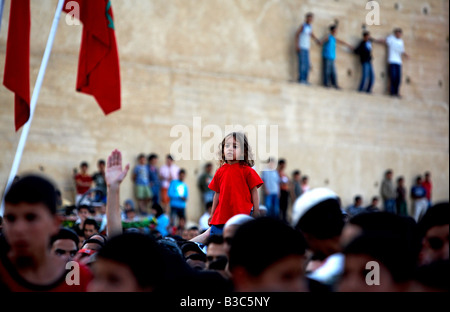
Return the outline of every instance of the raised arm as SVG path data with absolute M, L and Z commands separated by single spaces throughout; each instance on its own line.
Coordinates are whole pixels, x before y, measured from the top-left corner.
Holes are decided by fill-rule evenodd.
M 115 149 L 108 158 L 105 173 L 105 177 L 107 185 L 107 202 L 106 206 L 107 226 L 107 235 L 111 237 L 122 233 L 122 223 L 120 215 L 120 185 L 127 174 L 130 167 L 128 163 L 123 170 L 122 165 L 122 157 L 121 152 Z

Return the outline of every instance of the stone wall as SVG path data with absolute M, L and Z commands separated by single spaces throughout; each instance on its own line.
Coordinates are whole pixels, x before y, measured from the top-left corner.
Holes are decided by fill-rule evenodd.
M 191 191 L 188 207 L 188 218 L 195 222 L 202 212 L 196 182 L 206 158 L 194 159 L 198 148 L 210 142 L 207 132 L 201 139 L 201 145 L 195 140 L 197 131 L 206 131 L 211 124 L 223 135 L 229 125 L 248 126 L 248 129 L 266 126 L 268 140 L 270 126 L 276 126 L 278 131 L 277 142 L 272 139 L 268 143 L 278 143 L 278 156 L 287 159 L 287 173 L 297 169 L 309 176 L 311 187 L 328 186 L 339 194 L 344 205 L 351 204 L 354 195 L 361 194 L 368 205 L 371 197 L 378 194 L 384 171 L 388 168 L 394 169 L 394 176 L 403 175 L 409 190 L 415 176 L 427 170 L 431 171 L 434 184 L 433 200 L 449 200 L 448 41 L 448 1 L 379 1 L 381 25 L 367 27 L 376 38 L 386 37 L 395 27 L 403 27 L 406 50 L 412 58 L 405 61 L 401 100 L 386 96 L 385 47 L 374 45 L 376 80 L 373 95 L 355 93 L 360 77 L 358 59 L 345 48 L 338 48 L 337 71 L 342 91 L 330 90 L 320 87 L 320 49 L 312 43 L 311 58 L 312 62 L 311 87 L 295 84 L 297 60 L 294 50 L 294 32 L 308 10 L 315 13 L 314 31 L 317 36 L 325 35 L 327 26 L 338 18 L 340 27 L 338 37 L 354 45 L 358 43 L 367 12 L 361 1 L 227 0 L 115 1 L 113 5 L 121 65 L 122 89 L 122 109 L 105 117 L 92 97 L 75 92 L 75 86 L 81 30 L 81 26 L 68 26 L 62 17 L 19 172 L 42 171 L 55 179 L 66 198 L 72 199 L 75 188 L 70 173 L 83 159 L 90 163 L 90 172 L 94 172 L 97 159 L 106 157 L 115 148 L 122 150 L 126 161 L 134 167 L 138 153 L 158 152 L 161 166 L 165 155 L 180 139 L 175 130 L 183 126 L 188 129 L 190 160 L 177 160 L 178 165 L 187 169 L 187 182 Z M 0 181 L 6 182 L 20 135 L 14 132 L 13 107 L 13 94 L 2 86 L 0 90 Z M 34 86 L 57 0 L 32 1 L 31 81 Z M 9 3 L 6 3 L 0 38 L 0 68 L 4 68 Z M 124 181 L 121 195 L 122 201 L 133 196 L 130 176 Z M 261 159 L 257 158 L 257 170 L 264 168 Z M 269 147 L 258 145 L 254 147 L 256 151 Z

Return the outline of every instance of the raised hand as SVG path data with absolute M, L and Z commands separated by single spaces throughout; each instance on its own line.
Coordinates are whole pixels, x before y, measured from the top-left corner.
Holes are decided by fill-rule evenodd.
M 128 173 L 130 166 L 128 163 L 125 167 L 126 168 L 122 168 L 122 156 L 119 150 L 115 149 L 108 158 L 105 173 L 105 179 L 108 187 L 118 187 Z

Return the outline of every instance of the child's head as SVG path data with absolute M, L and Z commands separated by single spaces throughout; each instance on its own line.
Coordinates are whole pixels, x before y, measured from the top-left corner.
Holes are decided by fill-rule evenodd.
M 294 180 L 296 181 L 300 181 L 301 179 L 301 172 L 298 170 L 294 170 L 296 171 L 293 171 L 292 175 Z
M 146 163 L 146 159 L 144 154 L 142 153 L 138 155 L 137 160 L 138 158 L 138 162 L 140 165 L 144 165 Z
M 80 163 L 80 170 L 82 174 L 83 174 L 87 173 L 88 167 L 88 163 L 84 161 Z
M 185 169 L 180 169 L 178 175 L 180 181 L 184 181 L 186 174 L 186 173 Z
M 331 25 L 329 28 L 331 34 L 334 34 L 332 35 L 336 34 L 337 30 L 337 25 Z
M 232 132 L 225 137 L 221 143 L 220 147 L 220 151 L 221 155 L 220 160 L 221 165 L 228 162 L 233 161 L 238 161 L 242 164 L 245 164 L 251 167 L 254 165 L 254 159 L 252 151 L 247 138 L 245 134 L 240 132 Z
M 306 23 L 310 24 L 313 20 L 314 15 L 312 15 L 314 14 L 310 12 L 308 13 L 307 13 L 305 17 L 306 21 Z

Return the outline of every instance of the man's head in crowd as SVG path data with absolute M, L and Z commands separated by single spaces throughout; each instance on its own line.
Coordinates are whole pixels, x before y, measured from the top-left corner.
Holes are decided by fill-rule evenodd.
M 77 234 L 73 230 L 66 228 L 61 228 L 58 233 L 58 234 L 52 237 L 51 244 L 52 247 L 51 252 L 57 256 L 63 258 L 66 262 L 72 260 L 76 256 L 78 249 L 79 242 L 79 238 Z
M 236 291 L 240 292 L 269 291 L 290 292 L 307 291 L 304 273 L 305 250 L 306 245 L 302 234 L 279 220 L 267 217 L 262 217 L 247 222 L 239 227 L 234 236 L 230 251 L 229 264 L 229 268 L 232 275 L 232 280 Z
M 86 219 L 83 225 L 83 231 L 85 239 L 87 239 L 91 236 L 98 233 L 100 227 L 96 220 L 92 219 Z
M 423 218 L 420 220 L 419 225 L 420 234 L 422 239 L 422 246 L 419 258 L 419 265 L 426 265 L 439 260 L 449 260 L 449 236 L 450 206 L 448 202 L 443 202 L 434 205 L 428 209 Z
M 399 216 L 391 213 L 382 212 L 373 214 L 362 214 L 355 217 L 351 220 L 352 224 L 360 229 L 353 238 L 349 239 L 344 248 L 345 260 L 344 271 L 337 290 L 344 292 L 367 291 L 403 291 L 408 290 L 414 277 L 417 256 L 420 248 L 416 223 L 412 218 Z M 371 285 L 379 280 L 380 285 Z
M 224 241 L 222 235 L 211 235 L 206 242 L 207 248 L 206 260 L 207 259 L 206 265 L 207 269 L 221 271 L 225 270 L 228 261 L 228 257 L 226 251 Z
M 94 274 L 94 278 L 88 287 L 88 291 L 97 292 L 133 292 L 152 291 L 163 283 L 165 262 L 162 249 L 150 236 L 137 233 L 125 233 L 118 236 L 112 237 L 97 254 L 97 259 L 92 266 L 92 270 Z
M 345 223 L 344 218 L 337 195 L 331 190 L 324 188 L 316 188 L 302 195 L 294 204 L 292 225 L 303 234 L 307 243 L 308 247 L 314 254 L 317 259 L 324 259 L 334 253 L 340 252 L 340 238 L 343 227 Z
M 50 245 L 51 237 L 58 233 L 60 226 L 60 220 L 56 214 L 56 190 L 54 186 L 48 179 L 41 176 L 32 175 L 28 175 L 20 178 L 12 184 L 5 197 L 5 202 L 3 232 L 10 247 L 10 254 L 14 261 L 29 260 L 33 261 L 43 251 L 50 251 Z

